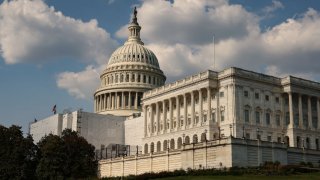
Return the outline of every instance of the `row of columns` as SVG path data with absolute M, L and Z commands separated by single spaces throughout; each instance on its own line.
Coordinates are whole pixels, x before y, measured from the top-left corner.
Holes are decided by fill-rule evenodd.
M 106 111 L 104 110 L 124 109 L 132 109 L 132 104 L 133 102 L 134 109 L 139 109 L 137 108 L 141 106 L 137 103 L 139 103 L 142 96 L 142 93 L 140 92 L 128 92 L 125 91 L 121 92 L 113 92 L 102 94 L 95 96 L 95 112 Z M 121 104 L 120 102 L 121 100 Z
M 151 134 L 158 134 L 161 132 L 160 123 L 164 126 L 162 132 L 166 132 L 179 129 L 186 129 L 187 127 L 191 127 L 196 126 L 195 121 L 195 91 L 191 91 L 183 94 L 160 101 L 153 103 L 144 105 L 144 119 L 145 126 L 144 132 L 146 137 Z M 203 122 L 203 98 L 202 89 L 198 89 L 197 92 L 199 96 L 198 100 L 199 100 L 198 112 L 199 116 L 199 122 Z M 211 100 L 210 102 L 211 94 L 211 89 L 206 87 L 207 96 L 206 94 L 207 104 L 207 123 L 211 118 Z M 188 96 L 190 96 L 191 103 L 190 114 L 190 122 L 188 122 L 188 111 L 187 104 Z M 174 127 L 173 107 L 173 103 L 174 99 L 176 104 L 176 117 L 175 115 L 176 123 L 176 127 Z M 180 118 L 180 103 L 183 102 L 183 119 Z M 163 109 L 162 117 L 160 117 L 160 105 L 162 105 L 162 111 Z M 148 122 L 147 110 L 150 109 L 149 114 L 150 112 L 150 118 Z M 167 111 L 166 105 L 168 102 L 169 113 L 165 112 Z M 168 113 L 169 117 L 166 117 Z M 169 122 L 169 128 L 167 127 Z M 155 110 L 153 109 L 155 105 Z M 180 124 L 183 123 L 183 125 Z M 148 131 L 149 128 L 149 133 Z
M 289 110 L 290 122 L 289 127 L 294 127 L 294 117 L 293 98 L 293 93 L 291 92 L 288 93 L 289 99 Z M 299 128 L 300 128 L 304 127 L 303 122 L 303 117 L 302 98 L 302 94 L 298 94 L 298 105 L 299 121 L 299 125 L 298 123 Z M 308 96 L 307 103 L 308 124 L 308 128 L 313 128 L 312 116 L 311 97 L 312 96 Z M 318 97 L 316 100 L 317 118 L 318 124 L 320 121 L 320 105 Z M 319 127 L 319 123 L 318 125 L 317 129 Z

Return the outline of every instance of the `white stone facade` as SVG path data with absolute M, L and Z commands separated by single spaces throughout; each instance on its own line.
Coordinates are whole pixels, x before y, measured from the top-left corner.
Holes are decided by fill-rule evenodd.
M 44 135 L 52 134 L 60 136 L 62 131 L 66 129 L 70 129 L 78 132 L 80 136 L 84 137 L 88 142 L 95 146 L 96 149 L 100 149 L 102 145 L 106 146 L 112 143 L 117 144 L 124 144 L 125 140 L 124 135 L 124 117 L 119 117 L 111 115 L 101 115 L 99 114 L 80 111 L 75 111 L 71 113 L 61 114 L 57 114 L 40 121 L 34 122 L 30 125 L 30 133 L 33 137 L 35 143 L 39 142 Z
M 169 147 L 173 149 L 181 148 L 182 143 L 196 143 L 200 141 L 211 140 L 232 135 L 237 138 L 260 139 L 264 141 L 275 142 L 284 142 L 291 147 L 295 147 L 313 149 L 319 149 L 320 129 L 319 125 L 320 117 L 320 108 L 319 104 L 320 94 L 320 84 L 318 83 L 290 76 L 283 78 L 279 78 L 253 72 L 237 68 L 229 68 L 220 72 L 208 71 L 197 74 L 152 90 L 144 93 L 143 103 L 144 127 L 144 134 L 143 145 L 145 153 L 162 151 Z

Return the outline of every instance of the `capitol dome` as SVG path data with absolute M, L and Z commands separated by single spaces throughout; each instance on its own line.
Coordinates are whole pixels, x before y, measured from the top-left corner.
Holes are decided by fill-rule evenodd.
M 137 12 L 135 8 L 132 20 L 128 27 L 129 31 L 129 36 L 124 45 L 115 50 L 109 59 L 107 67 L 100 76 L 101 82 L 100 86 L 96 91 L 94 95 L 95 105 L 94 109 L 96 113 L 105 114 L 111 114 L 119 116 L 128 116 L 142 111 L 140 103 L 144 92 L 155 88 L 164 85 L 166 78 L 159 65 L 157 58 L 153 52 L 144 46 L 144 44 L 140 38 L 140 32 L 141 28 L 137 20 Z

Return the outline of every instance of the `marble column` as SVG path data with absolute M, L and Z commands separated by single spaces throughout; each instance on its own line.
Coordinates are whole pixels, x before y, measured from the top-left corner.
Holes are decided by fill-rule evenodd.
M 194 119 L 195 121 L 194 116 L 195 108 L 194 95 L 193 91 L 190 92 L 191 96 L 191 127 L 195 126 L 194 125 Z
M 129 97 L 128 102 L 128 108 L 131 109 L 131 92 L 129 90 L 128 95 L 128 99 Z
M 164 132 L 166 132 L 167 128 L 166 116 L 166 112 L 165 101 L 166 100 L 162 101 L 163 116 L 162 120 Z
M 207 88 L 207 116 L 208 120 L 207 118 L 208 121 L 208 125 L 211 121 L 211 92 L 210 88 L 211 87 Z
M 104 101 L 105 105 L 104 103 L 104 109 L 107 110 L 107 95 L 109 94 L 105 93 L 104 95 L 105 97 Z
M 176 115 L 177 125 L 177 129 L 180 129 L 181 128 L 180 121 L 180 107 L 179 96 L 176 96 Z
M 151 130 L 151 134 L 155 133 L 154 132 L 154 116 L 153 112 L 154 114 L 153 109 L 153 104 L 151 104 L 150 107 L 150 112 L 151 118 L 150 116 L 151 120 L 150 118 Z
M 311 128 L 312 128 L 312 115 L 311 100 L 311 96 L 308 96 L 308 127 Z
M 184 101 L 183 100 L 184 104 L 183 103 L 184 107 L 183 106 L 184 109 L 184 126 L 186 129 L 188 121 L 187 106 L 187 95 L 185 94 L 183 95 Z
M 144 137 L 147 137 L 147 125 L 148 127 L 147 120 L 147 105 L 145 105 L 144 107 L 143 105 L 144 119 Z
M 115 106 L 115 99 L 114 94 L 113 96 L 111 92 L 110 95 L 111 93 L 111 109 L 113 110 Z
M 303 126 L 303 117 L 302 102 L 302 96 L 303 95 L 299 94 L 299 99 L 298 103 L 300 104 L 298 104 L 299 110 L 299 127 L 302 128 Z
M 199 120 L 201 123 L 202 125 L 203 123 L 203 117 L 202 119 L 203 115 L 202 117 L 203 112 L 201 111 L 203 111 L 202 100 L 202 92 L 200 88 L 199 93 L 199 113 L 198 111 L 199 115 Z
M 293 126 L 293 103 L 292 96 L 292 92 L 288 92 L 289 96 L 289 110 L 290 120 L 289 127 L 292 128 Z
M 122 92 L 121 97 L 121 108 L 124 109 L 125 109 L 125 96 L 124 92 Z
M 96 105 L 96 100 L 97 102 L 96 97 L 95 95 L 94 100 L 94 112 L 97 112 Z
M 158 133 L 160 129 L 159 122 L 159 102 L 154 103 L 156 104 L 156 118 L 155 116 L 156 124 L 156 133 Z
M 116 107 L 118 107 L 115 109 L 120 109 L 120 95 L 119 97 L 118 92 L 116 92 L 116 96 L 117 98 L 116 97 L 117 101 Z
M 134 108 L 137 109 L 138 109 L 138 92 L 136 92 L 135 97 L 135 101 Z
M 174 129 L 173 128 L 173 110 L 172 106 L 173 102 L 172 104 L 172 98 L 169 98 L 169 114 L 170 126 L 170 130 Z

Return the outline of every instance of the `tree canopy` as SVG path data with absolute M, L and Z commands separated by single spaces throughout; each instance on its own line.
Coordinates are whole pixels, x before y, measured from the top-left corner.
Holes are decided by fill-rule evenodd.
M 95 177 L 97 172 L 97 162 L 95 159 L 94 147 L 76 132 L 69 129 L 63 131 L 60 136 L 50 134 L 42 138 L 39 143 L 35 145 L 31 136 L 24 137 L 20 127 L 14 125 L 8 128 L 0 125 L 0 179 L 66 179 L 68 178 L 75 179 L 91 177 Z

